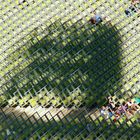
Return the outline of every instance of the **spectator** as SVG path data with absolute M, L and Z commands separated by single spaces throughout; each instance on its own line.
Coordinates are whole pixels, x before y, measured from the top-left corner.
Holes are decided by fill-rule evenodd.
M 114 111 L 115 116 L 114 121 L 115 122 L 119 119 L 121 115 L 119 110 L 118 107 L 115 107 L 115 113 Z
M 114 111 L 112 111 L 109 107 L 108 110 L 109 117 L 112 117 L 114 115 Z
M 110 118 L 109 117 L 109 112 L 108 112 L 106 107 L 104 106 L 102 106 L 101 111 L 100 111 L 102 116 L 106 119 Z
M 122 109 L 124 113 L 128 110 L 128 106 L 126 102 L 123 102 L 122 105 Z
M 127 113 L 126 112 L 128 108 L 129 107 L 127 107 L 125 102 L 123 102 L 122 105 L 118 106 L 118 110 L 120 115 L 125 114 L 123 113 Z
M 132 99 L 128 100 L 128 102 L 127 103 L 129 108 L 135 111 L 137 111 L 138 107 L 137 104 L 134 103 L 130 100 Z
M 122 105 L 116 107 L 115 116 L 114 122 L 115 121 L 116 122 L 120 117 L 120 116 L 124 114 L 125 115 L 127 120 L 132 117 L 133 113 L 134 112 L 130 112 L 132 111 L 128 109 L 128 107 L 127 103 L 123 102 Z
M 127 9 L 126 8 L 125 13 L 128 17 L 132 15 L 130 9 Z
M 124 102 L 123 101 L 121 108 L 122 106 L 122 113 L 125 113 L 127 115 L 125 116 L 130 116 L 134 115 L 133 111 L 130 109 L 129 108 L 128 103 Z
M 112 97 L 110 96 L 106 99 L 108 99 L 108 107 L 112 110 L 114 111 L 116 106 L 114 101 Z
M 96 24 L 96 25 L 102 22 L 102 20 L 101 16 L 95 13 L 93 14 L 95 14 L 94 17 L 91 18 L 90 21 L 92 24 Z

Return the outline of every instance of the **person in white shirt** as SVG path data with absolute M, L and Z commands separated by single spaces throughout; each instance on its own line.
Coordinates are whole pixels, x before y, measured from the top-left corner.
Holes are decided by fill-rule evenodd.
M 109 113 L 107 109 L 107 107 L 103 106 L 102 105 L 101 111 L 100 111 L 102 116 L 106 119 L 110 118 L 109 117 Z

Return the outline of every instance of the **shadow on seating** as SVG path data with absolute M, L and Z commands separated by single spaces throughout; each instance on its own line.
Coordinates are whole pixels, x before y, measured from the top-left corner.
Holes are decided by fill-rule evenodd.
M 118 31 L 114 25 L 102 23 L 96 27 L 88 23 L 84 24 L 82 20 L 77 21 L 76 23 L 72 23 L 72 21 L 69 21 L 62 24 L 60 19 L 45 29 L 38 27 L 32 32 L 28 35 L 31 39 L 27 43 L 17 50 L 17 56 L 15 56 L 21 60 L 19 66 L 12 70 L 13 75 L 9 81 L 3 85 L 3 92 L 6 97 L 6 101 L 16 96 L 19 99 L 16 99 L 15 104 L 19 105 L 18 101 L 29 95 L 28 100 L 32 99 L 31 102 L 34 102 L 34 105 L 38 104 L 46 107 L 50 106 L 59 107 L 63 105 L 65 107 L 84 107 L 91 108 L 105 103 L 105 97 L 111 94 L 112 95 L 119 89 L 113 84 L 119 84 L 120 82 L 121 74 L 120 76 L 121 67 L 120 63 L 121 59 L 121 37 Z M 43 34 L 47 35 L 42 39 L 39 38 Z M 26 101 L 27 105 L 31 104 L 30 102 Z M 44 30 L 41 34 L 39 30 Z M 35 97 L 41 94 L 41 97 Z

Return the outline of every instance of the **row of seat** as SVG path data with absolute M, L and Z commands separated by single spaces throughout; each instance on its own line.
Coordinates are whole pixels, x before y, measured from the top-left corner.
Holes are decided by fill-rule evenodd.
M 73 139 L 71 138 L 78 139 L 90 139 L 104 137 L 104 139 L 114 138 L 116 139 L 121 137 L 121 138 L 125 137 L 130 138 L 137 130 L 138 122 L 136 117 L 131 119 L 127 122 L 125 122 L 123 117 L 116 123 L 112 122 L 112 118 L 105 120 L 103 118 L 99 113 L 99 111 L 97 110 L 92 111 L 87 114 L 87 111 L 83 109 L 79 110 L 64 110 L 66 109 L 59 110 L 53 113 L 52 114 L 53 109 L 49 110 L 51 111 L 46 112 L 41 116 L 40 117 L 40 113 L 33 111 L 29 110 L 30 112 L 30 116 L 24 109 L 24 112 L 19 113 L 18 110 L 21 112 L 22 108 L 20 108 L 14 111 L 11 107 L 12 111 L 6 110 L 8 111 L 0 110 L 2 111 L 0 117 L 1 127 L 0 131 L 2 135 L 1 134 L 0 138 L 10 139 L 14 138 L 15 139 L 26 139 L 24 138 L 33 139 L 67 139 L 65 138 Z M 129 130 L 131 130 L 131 131 L 128 136 L 127 134 Z M 133 129 L 132 131 L 131 129 L 132 127 Z M 118 132 L 115 131 L 118 130 Z

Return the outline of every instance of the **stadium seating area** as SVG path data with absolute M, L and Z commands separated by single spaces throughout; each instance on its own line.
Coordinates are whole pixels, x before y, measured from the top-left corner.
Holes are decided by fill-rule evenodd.
M 18 1 L 2 0 L 0 6 L 0 55 L 0 130 L 0 140 L 34 140 L 38 139 L 45 140 L 49 139 L 56 140 L 111 140 L 130 140 L 139 140 L 140 134 L 140 111 L 136 112 L 133 117 L 126 121 L 125 116 L 122 116 L 115 124 L 112 117 L 106 120 L 100 115 L 100 107 L 106 103 L 106 97 L 112 95 L 121 102 L 125 101 L 130 98 L 136 97 L 140 97 L 140 16 L 138 12 L 129 17 L 126 16 L 124 11 L 129 7 L 131 2 L 123 0 L 118 1 L 112 0 L 109 1 L 105 0 L 55 0 L 40 0 L 36 1 L 32 0 L 19 4 Z M 89 23 L 89 19 L 94 15 L 93 11 L 100 15 L 111 19 L 110 24 L 105 20 L 96 26 Z

